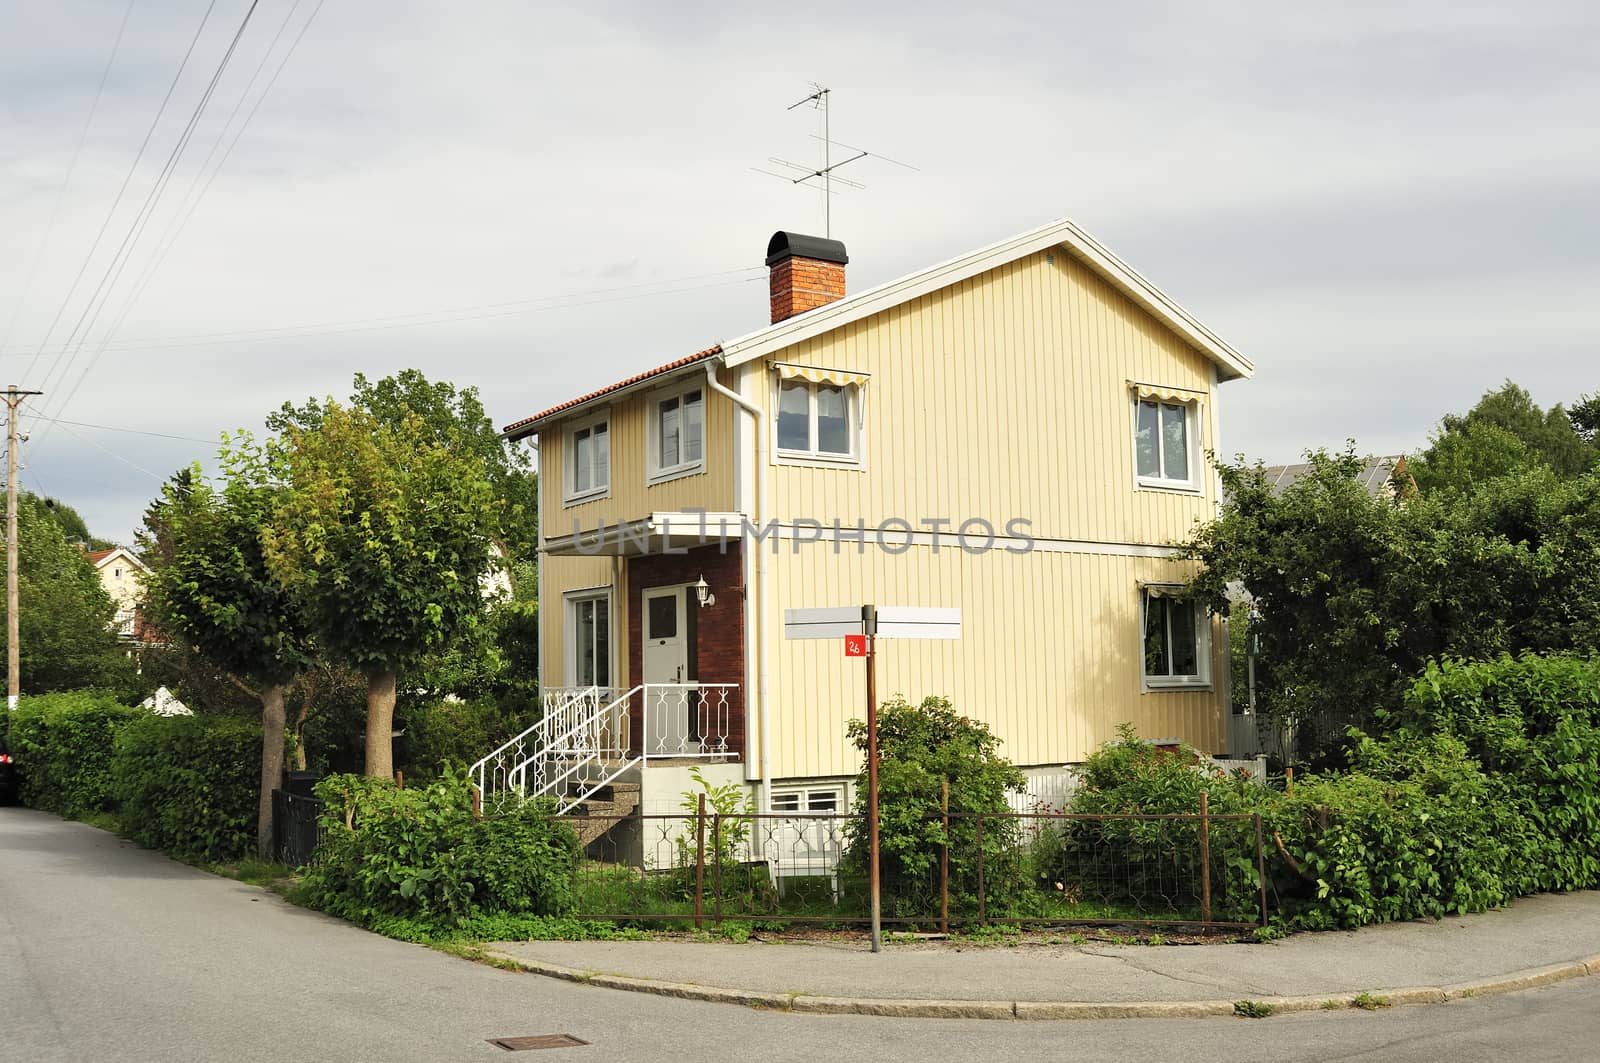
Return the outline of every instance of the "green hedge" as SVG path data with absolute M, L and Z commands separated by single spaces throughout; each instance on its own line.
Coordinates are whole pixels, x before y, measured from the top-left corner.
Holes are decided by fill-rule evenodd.
M 316 864 L 303 879 L 300 895 L 305 902 L 364 925 L 395 916 L 449 928 L 468 917 L 501 913 L 563 916 L 574 908 L 579 844 L 573 829 L 552 819 L 544 803 L 533 802 L 512 811 L 477 819 L 472 816 L 471 791 L 464 777 L 448 771 L 439 781 L 422 788 L 400 789 L 390 781 L 341 774 L 320 781 L 315 792 L 326 804 Z
M 1403 712 L 1385 721 L 1394 730 L 1378 738 L 1351 731 L 1347 770 L 1299 779 L 1292 795 L 1198 767 L 1191 750 L 1174 757 L 1124 737 L 1091 757 L 1069 811 L 1087 813 L 1194 813 L 1203 789 L 1214 815 L 1260 813 L 1266 827 L 1268 877 L 1276 908 L 1294 926 L 1318 929 L 1482 911 L 1530 893 L 1600 888 L 1600 660 L 1528 656 L 1483 662 L 1431 664 L 1410 688 Z M 1113 859 L 1135 842 L 1122 825 L 1095 827 Z M 1219 871 L 1240 879 L 1224 894 L 1244 898 L 1256 884 L 1253 868 L 1233 867 Z M 1173 861 L 1193 861 L 1188 850 L 1174 848 Z M 1250 918 L 1242 908 L 1219 918 Z
M 124 725 L 117 734 L 111 766 L 112 795 L 119 806 L 125 831 L 139 844 L 187 858 L 227 860 L 249 853 L 254 847 L 261 762 L 261 728 L 258 722 L 232 717 L 159 717 L 147 714 Z
M 11 721 L 9 742 L 20 772 L 22 801 L 32 807 L 74 817 L 112 810 L 114 804 L 109 774 L 115 735 L 125 724 L 147 713 L 118 703 L 113 697 L 90 692 L 68 692 L 21 698 Z

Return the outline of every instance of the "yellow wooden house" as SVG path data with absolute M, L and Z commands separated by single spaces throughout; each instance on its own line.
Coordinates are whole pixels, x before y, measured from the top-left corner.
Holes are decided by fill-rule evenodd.
M 512 440 L 537 438 L 541 479 L 541 667 L 545 704 L 540 723 L 477 766 L 482 783 L 575 797 L 605 781 L 641 789 L 645 811 L 675 811 L 686 764 L 750 784 L 762 811 L 842 809 L 860 758 L 846 738 L 846 722 L 863 714 L 863 665 L 834 641 L 785 641 L 784 609 L 866 604 L 960 608 L 961 639 L 881 644 L 878 689 L 913 699 L 940 693 L 1003 739 L 1002 752 L 1039 782 L 1042 793 L 1130 721 L 1144 737 L 1180 739 L 1217 755 L 1227 751 L 1226 641 L 1220 623 L 1167 593 L 1189 574 L 1170 546 L 1216 512 L 1219 488 L 1208 453 L 1216 446 L 1220 384 L 1252 375 L 1250 362 L 1072 221 L 1062 220 L 859 293 L 846 293 L 847 252 L 841 242 L 780 231 L 769 242 L 771 324 L 537 413 L 506 428 Z

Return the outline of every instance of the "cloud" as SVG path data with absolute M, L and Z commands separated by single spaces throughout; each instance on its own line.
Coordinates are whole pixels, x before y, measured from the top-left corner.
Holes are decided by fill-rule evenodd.
M 418 327 L 161 347 L 131 339 L 357 320 L 529 299 L 758 266 L 773 229 L 821 227 L 820 196 L 751 172 L 771 155 L 805 162 L 817 156 L 818 114 L 787 109 L 815 78 L 833 87 L 832 135 L 919 166 L 915 173 L 866 158 L 846 172 L 868 187 L 834 197 L 832 227 L 851 249 L 850 286 L 866 287 L 1064 214 L 1073 216 L 1258 362 L 1260 376 L 1224 389 L 1225 445 L 1277 460 L 1356 434 L 1364 447 L 1391 451 L 1421 444 L 1429 425 L 1509 374 L 1547 403 L 1597 389 L 1594 315 L 1584 312 L 1600 268 L 1600 143 L 1587 131 L 1600 104 L 1596 16 L 1590 4 L 1486 5 L 1431 2 L 1313 8 L 1267 3 L 1081 5 L 959 4 L 806 5 L 438 3 L 404 0 L 381 7 L 329 3 L 64 415 L 77 420 L 202 437 L 258 419 L 285 399 L 348 393 L 351 374 L 411 367 L 479 389 L 500 423 L 765 322 L 761 283 L 686 281 L 683 291 Z M 0 330 L 11 317 L 125 6 L 118 0 L 0 6 L 0 225 L 20 252 L 0 258 Z M 19 375 L 59 308 L 200 19 L 206 0 L 141 0 L 0 364 Z M 290 2 L 263 0 L 237 58 L 78 363 L 88 365 L 135 286 Z M 55 431 L 26 460 L 102 534 L 127 537 L 155 483 Z M 169 152 L 245 3 L 221 0 L 86 279 L 91 290 Z M 114 449 L 162 474 L 206 448 L 124 435 Z M 58 344 L 87 297 L 68 302 Z

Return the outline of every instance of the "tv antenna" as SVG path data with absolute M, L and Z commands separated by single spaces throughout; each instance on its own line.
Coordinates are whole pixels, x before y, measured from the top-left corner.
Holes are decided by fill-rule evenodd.
M 791 111 L 808 105 L 820 113 L 822 134 L 811 137 L 821 143 L 821 166 L 807 166 L 776 157 L 769 157 L 768 162 L 791 172 L 781 173 L 752 166 L 756 172 L 793 184 L 821 190 L 824 219 L 824 236 L 831 238 L 831 197 L 836 193 L 834 184 L 865 191 L 866 184 L 836 175 L 834 171 L 850 163 L 870 157 L 913 171 L 918 168 L 883 155 L 830 139 L 829 110 L 831 89 L 812 81 L 813 92 L 785 109 Z M 836 162 L 832 159 L 832 147 L 840 147 L 853 154 Z M 821 185 L 810 183 L 820 179 Z

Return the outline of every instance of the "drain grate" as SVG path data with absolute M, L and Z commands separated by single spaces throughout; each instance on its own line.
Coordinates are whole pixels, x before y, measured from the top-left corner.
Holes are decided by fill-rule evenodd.
M 489 1043 L 510 1051 L 515 1051 L 562 1048 L 588 1045 L 591 1043 L 568 1034 L 556 1034 L 488 1039 Z

